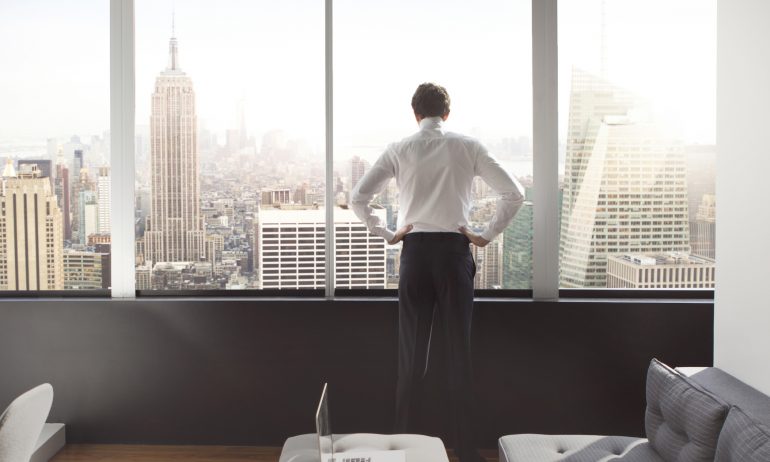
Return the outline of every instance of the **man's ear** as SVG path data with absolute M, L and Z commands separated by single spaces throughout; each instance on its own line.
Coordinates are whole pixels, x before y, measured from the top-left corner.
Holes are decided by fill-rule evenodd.
M 442 116 L 442 120 L 445 121 L 446 121 L 449 116 L 450 111 L 448 109 Z
M 415 120 L 419 123 L 424 117 L 420 114 L 416 112 L 414 112 Z

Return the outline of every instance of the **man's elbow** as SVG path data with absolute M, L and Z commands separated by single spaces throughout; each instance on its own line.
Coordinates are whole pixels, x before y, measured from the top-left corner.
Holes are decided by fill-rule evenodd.
M 351 198 L 349 204 L 350 208 L 357 214 L 367 209 L 370 201 L 365 199 L 355 198 Z
M 358 216 L 360 211 L 361 212 L 365 210 L 367 206 L 367 202 L 355 201 L 351 199 L 350 204 L 349 202 L 350 209 L 352 209 Z

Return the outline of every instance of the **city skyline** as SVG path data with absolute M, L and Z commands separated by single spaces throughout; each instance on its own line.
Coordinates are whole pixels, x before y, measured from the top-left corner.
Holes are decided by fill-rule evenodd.
M 319 210 L 334 205 L 336 216 L 345 216 L 349 192 L 388 143 L 417 130 L 408 102 L 416 82 L 428 74 L 449 87 L 454 109 L 446 127 L 480 138 L 516 177 L 531 175 L 531 57 L 528 2 L 488 1 L 485 6 L 501 14 L 451 34 L 458 18 L 469 20 L 481 12 L 460 2 L 442 4 L 446 40 L 426 54 L 431 39 L 390 34 L 380 22 L 397 14 L 398 9 L 343 0 L 335 1 L 335 151 L 333 184 L 325 185 L 323 148 L 323 51 L 317 39 L 323 36 L 320 3 L 309 2 L 300 14 L 285 5 L 263 10 L 251 4 L 213 10 L 207 2 L 190 1 L 176 11 L 173 25 L 170 2 L 137 2 L 136 180 L 137 288 L 259 288 L 264 284 L 259 226 L 262 209 L 288 217 L 291 206 Z M 578 3 L 584 7 L 560 16 L 560 120 L 563 151 L 559 166 L 565 182 L 562 246 L 571 247 L 581 235 L 586 260 L 594 261 L 583 272 L 602 272 L 590 277 L 594 285 L 607 276 L 602 251 L 593 255 L 595 224 L 577 222 L 572 216 L 606 213 L 605 174 L 613 168 L 622 176 L 625 168 L 608 167 L 619 149 L 623 157 L 649 141 L 660 146 L 630 168 L 660 170 L 657 160 L 675 158 L 671 172 L 697 171 L 695 181 L 673 172 L 677 190 L 659 190 L 655 194 L 676 194 L 676 246 L 647 247 L 620 233 L 615 237 L 628 242 L 613 251 L 640 255 L 668 250 L 691 251 L 705 257 L 713 254 L 714 216 L 713 172 L 707 167 L 713 134 L 713 72 L 706 72 L 714 56 L 707 45 L 693 55 L 700 59 L 686 68 L 667 73 L 646 59 L 630 59 L 648 46 L 661 52 L 654 63 L 665 63 L 693 42 L 690 36 L 664 46 L 677 26 L 697 32 L 709 27 L 710 1 L 699 9 L 692 24 L 665 21 L 655 37 L 640 35 L 640 28 L 653 14 L 627 2 L 590 0 Z M 0 131 L 0 156 L 16 159 L 18 166 L 34 158 L 46 174 L 63 215 L 63 241 L 68 263 L 76 265 L 65 284 L 70 287 L 98 286 L 83 274 L 101 266 L 103 282 L 109 279 L 99 255 L 109 246 L 110 209 L 109 130 L 96 129 L 81 136 L 51 130 L 36 142 L 7 141 Z M 477 288 L 528 288 L 531 257 L 531 201 L 526 212 L 486 250 L 477 249 Z M 601 98 L 576 103 L 575 75 L 600 75 L 620 98 L 609 112 L 580 115 L 580 104 L 604 104 Z M 479 181 L 474 187 L 470 226 L 481 229 L 494 212 L 495 193 Z M 399 247 L 383 246 L 385 285 L 379 272 L 374 287 L 396 287 L 398 276 Z M 92 125 L 99 112 L 93 98 L 82 98 L 65 109 L 78 109 L 72 124 Z M 386 222 L 392 227 L 398 215 L 398 192 L 392 185 L 377 199 Z M 79 76 L 105 56 L 95 53 L 90 60 L 71 59 L 81 67 L 66 80 L 80 86 Z M 416 28 L 431 10 L 428 3 L 415 6 L 403 25 Z M 368 71 L 395 63 L 401 69 L 396 78 L 369 79 Z M 296 19 L 277 41 L 269 34 L 279 29 L 283 17 Z M 499 43 L 516 44 L 499 60 L 494 47 Z M 325 187 L 334 188 L 334 204 L 325 204 Z M 690 0 L 681 0 L 674 9 L 681 17 Z M 302 252 L 287 239 L 282 252 Z M 253 18 L 267 26 L 254 36 Z M 569 98 L 564 98 L 564 81 L 569 76 Z M 11 123 L 30 124 L 23 114 Z M 573 125 L 587 123 L 592 127 L 575 131 Z M 698 37 L 708 44 L 713 30 Z M 92 93 L 102 93 L 105 82 L 98 83 Z M 642 191 L 639 200 L 647 202 L 650 191 Z M 655 122 L 643 129 L 643 120 Z M 98 13 L 87 18 L 98 22 Z M 703 143 L 691 146 L 694 137 Z

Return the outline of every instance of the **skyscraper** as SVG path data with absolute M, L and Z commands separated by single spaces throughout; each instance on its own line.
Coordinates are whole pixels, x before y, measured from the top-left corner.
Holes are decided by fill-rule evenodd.
M 136 290 L 147 290 L 151 289 L 151 277 L 152 269 L 147 265 L 136 266 L 135 272 L 136 286 Z
M 472 254 L 476 263 L 477 269 L 474 281 L 474 288 L 479 289 L 498 289 L 502 288 L 503 278 L 503 235 L 498 235 L 484 247 L 472 246 Z
M 53 191 L 54 187 L 54 176 L 55 174 L 52 167 L 54 165 L 50 159 L 21 159 L 16 162 L 20 170 L 23 165 L 31 165 L 36 164 L 40 174 L 40 177 L 48 178 Z
M 307 194 L 309 186 L 308 183 L 303 183 L 297 186 L 293 194 L 293 200 L 295 204 L 306 205 L 310 205 L 307 202 Z
M 110 234 L 111 218 L 110 212 L 111 208 L 110 204 L 111 200 L 111 184 L 110 171 L 109 167 L 100 167 L 98 172 L 97 183 L 98 217 L 98 233 L 103 234 Z
M 79 193 L 79 199 L 78 203 L 79 209 L 78 217 L 79 221 L 78 230 L 78 243 L 85 245 L 89 236 L 98 233 L 98 206 L 96 191 L 92 190 L 84 190 Z
M 200 194 L 199 161 L 195 96 L 192 81 L 179 67 L 177 39 L 172 32 L 169 47 L 168 67 L 156 78 L 155 87 L 152 97 L 150 125 L 151 162 L 151 201 L 150 214 L 147 219 L 145 236 L 146 258 L 154 262 L 199 261 L 205 258 L 204 226 L 200 210 Z
M 689 214 L 691 223 L 697 220 L 696 216 L 705 194 L 715 196 L 716 192 L 716 145 L 689 145 L 685 147 L 685 154 L 687 161 L 688 193 L 689 201 Z
M 64 288 L 68 290 L 72 289 L 79 290 L 99 289 L 106 288 L 103 283 L 104 270 L 103 266 L 105 254 L 94 252 L 79 251 L 68 249 L 64 251 L 63 258 Z
M 532 278 L 532 250 L 533 228 L 533 204 L 530 199 L 532 188 L 526 186 L 525 191 L 526 199 L 521 208 L 512 221 L 503 233 L 503 289 L 530 289 Z
M 273 188 L 271 189 L 264 189 L 261 194 L 261 205 L 266 207 L 271 205 L 278 204 L 290 204 L 291 193 L 290 189 L 286 188 Z
M 47 159 L 21 159 L 16 162 L 20 170 L 23 165 L 29 165 L 36 164 L 38 169 L 40 172 L 40 177 L 50 178 L 48 179 L 53 187 L 53 177 L 52 164 L 51 160 Z
M 686 166 L 683 147 L 665 133 L 654 123 L 636 115 L 643 106 L 629 93 L 611 85 L 602 79 L 577 70 L 573 70 L 566 158 L 564 196 L 562 212 L 560 251 L 561 267 L 561 286 L 566 287 L 606 287 L 608 254 L 620 253 L 690 252 Z
M 70 211 L 72 215 L 70 223 L 71 227 L 71 237 L 74 242 L 85 244 L 87 240 L 87 232 L 96 232 L 96 228 L 92 226 L 87 231 L 84 227 L 86 220 L 83 214 L 86 209 L 86 201 L 91 201 L 95 210 L 89 213 L 96 213 L 95 185 L 89 176 L 87 168 L 81 168 L 72 185 L 71 192 Z M 95 221 L 91 220 L 89 222 L 95 225 Z
M 697 209 L 695 220 L 690 223 L 692 253 L 695 255 L 715 259 L 716 212 L 716 196 L 712 194 L 704 194 L 702 200 Z
M 84 157 L 84 153 L 83 149 L 75 149 L 73 156 L 73 171 L 75 176 L 79 175 L 81 170 L 85 167 Z
M 563 203 L 563 212 L 571 211 L 580 189 L 583 176 L 592 153 L 599 128 L 605 116 L 626 116 L 633 107 L 635 102 L 632 94 L 626 90 L 615 87 L 605 80 L 574 67 L 572 70 L 569 109 L 565 166 L 565 179 Z M 570 213 L 563 213 L 562 230 L 562 236 Z
M 63 232 L 64 240 L 70 241 L 72 237 L 71 235 L 70 212 L 70 194 L 69 171 L 68 167 L 63 163 L 57 163 L 56 168 L 56 176 L 54 184 L 54 192 L 57 198 L 58 204 L 63 216 Z
M 319 206 L 297 206 L 260 209 L 257 217 L 254 260 L 258 271 L 258 286 L 264 289 L 317 289 L 325 287 L 325 210 Z M 348 289 L 384 289 L 386 282 L 386 258 L 385 241 L 370 233 L 350 209 L 338 208 L 334 210 L 336 287 Z M 385 220 L 385 210 L 377 207 L 373 213 L 381 219 Z
M 2 193 L 0 197 L 0 290 L 60 290 L 64 288 L 62 263 L 63 259 L 62 218 L 48 178 L 42 178 L 36 165 L 22 165 L 17 175 L 10 166 L 4 173 Z
M 57 156 L 59 155 L 59 151 L 58 140 L 55 138 L 48 138 L 46 142 L 47 148 L 47 156 L 53 165 L 55 165 L 57 161 Z
M 690 227 L 690 238 L 693 255 L 715 259 L 715 243 L 716 221 L 715 209 L 716 203 L 716 145 L 692 145 L 686 147 L 689 205 Z

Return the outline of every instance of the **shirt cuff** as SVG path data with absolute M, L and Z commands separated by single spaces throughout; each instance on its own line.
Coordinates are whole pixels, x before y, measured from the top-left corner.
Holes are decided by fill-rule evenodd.
M 487 229 L 481 233 L 480 236 L 486 240 L 491 242 L 497 235 L 497 234 L 493 232 L 489 229 Z
M 380 228 L 376 230 L 375 234 L 383 238 L 388 242 L 390 242 L 395 237 L 395 233 L 386 228 Z

